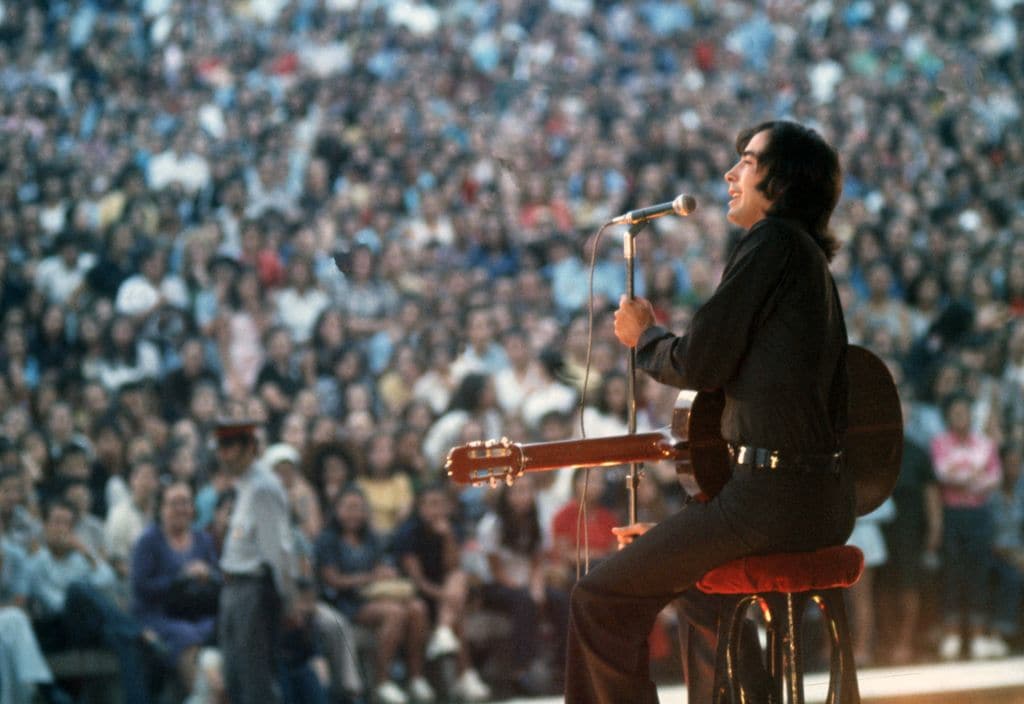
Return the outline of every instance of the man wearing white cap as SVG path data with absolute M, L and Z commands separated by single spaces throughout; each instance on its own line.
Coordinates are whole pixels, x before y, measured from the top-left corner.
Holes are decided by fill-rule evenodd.
M 215 430 L 218 460 L 236 480 L 237 500 L 231 517 L 221 560 L 221 569 L 225 579 L 220 602 L 218 639 L 223 654 L 226 686 L 231 704 L 266 704 L 280 701 L 276 673 L 282 613 L 288 619 L 292 618 L 296 594 L 292 538 L 287 497 L 279 479 L 257 459 L 260 451 L 255 422 L 228 420 L 219 422 Z

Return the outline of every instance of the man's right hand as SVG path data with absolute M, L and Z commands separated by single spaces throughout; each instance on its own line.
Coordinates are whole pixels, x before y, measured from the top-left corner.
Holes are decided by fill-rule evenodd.
M 656 524 L 653 523 L 635 523 L 630 525 L 614 527 L 611 530 L 616 537 L 618 542 L 618 547 L 620 550 L 627 546 L 637 537 L 644 534 Z
M 646 329 L 655 324 L 655 317 L 652 304 L 648 300 L 641 298 L 630 298 L 626 295 L 622 295 L 619 302 L 619 306 L 614 316 L 614 331 L 620 342 L 628 347 L 633 348 L 637 346 L 640 337 Z

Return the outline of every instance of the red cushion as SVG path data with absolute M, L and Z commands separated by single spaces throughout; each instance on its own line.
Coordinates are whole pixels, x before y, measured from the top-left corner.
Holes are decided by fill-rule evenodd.
M 854 546 L 830 546 L 813 552 L 793 553 L 784 553 L 748 556 L 722 565 L 707 572 L 697 585 L 700 590 L 709 593 L 736 594 L 771 592 L 797 592 L 850 586 L 858 580 L 863 569 L 864 561 L 862 552 Z

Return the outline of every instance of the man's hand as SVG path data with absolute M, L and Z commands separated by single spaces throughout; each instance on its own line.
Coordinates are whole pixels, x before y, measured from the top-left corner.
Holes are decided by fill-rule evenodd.
M 627 526 L 613 527 L 611 530 L 616 537 L 618 542 L 618 546 L 620 550 L 627 546 L 637 537 L 644 534 L 656 524 L 653 523 L 635 523 Z
M 620 298 L 619 306 L 614 316 L 614 331 L 618 340 L 627 347 L 634 348 L 643 332 L 655 323 L 654 311 L 650 302 L 642 298 L 630 298 L 624 295 Z
M 207 564 L 200 560 L 192 560 L 184 566 L 184 572 L 188 577 L 201 580 L 205 580 L 209 578 L 210 574 L 210 570 Z

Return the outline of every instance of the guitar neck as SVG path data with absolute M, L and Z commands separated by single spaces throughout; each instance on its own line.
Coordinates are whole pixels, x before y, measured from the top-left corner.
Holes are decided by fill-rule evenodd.
M 457 483 L 472 484 L 503 481 L 510 483 L 522 473 L 545 471 L 566 468 L 599 467 L 668 459 L 683 460 L 689 454 L 685 443 L 677 442 L 665 432 L 652 432 L 642 434 L 525 444 L 513 443 L 507 439 L 471 442 L 451 449 L 445 464 L 448 475 Z
M 640 434 L 525 444 L 520 446 L 522 451 L 522 471 L 535 472 L 567 468 L 613 466 L 623 464 L 679 458 L 682 451 L 670 437 L 660 431 Z

